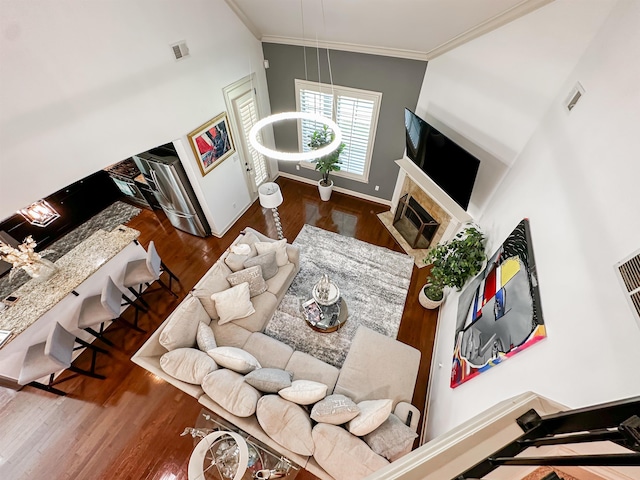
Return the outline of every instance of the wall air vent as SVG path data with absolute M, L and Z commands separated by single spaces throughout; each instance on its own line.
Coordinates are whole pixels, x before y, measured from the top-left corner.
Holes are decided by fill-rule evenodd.
M 171 46 L 173 53 L 176 60 L 180 60 L 189 56 L 189 50 L 187 45 L 185 41 L 182 41 L 172 45 Z
M 567 98 L 565 102 L 566 107 L 569 112 L 575 107 L 577 103 L 585 93 L 584 87 L 578 81 Z
M 639 250 L 626 259 L 620 262 L 615 266 L 626 295 L 634 313 L 639 326 L 640 328 L 640 250 Z

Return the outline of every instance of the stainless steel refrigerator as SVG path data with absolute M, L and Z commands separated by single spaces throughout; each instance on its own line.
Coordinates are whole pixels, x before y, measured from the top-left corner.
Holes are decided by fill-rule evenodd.
M 132 157 L 142 172 L 146 182 L 152 190 L 161 207 L 174 227 L 194 235 L 204 237 L 211 234 L 211 230 L 179 158 L 169 149 L 154 149 L 153 151 L 142 153 Z

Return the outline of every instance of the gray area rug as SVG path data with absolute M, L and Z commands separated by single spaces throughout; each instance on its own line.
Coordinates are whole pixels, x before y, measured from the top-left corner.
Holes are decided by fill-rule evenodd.
M 310 354 L 340 369 L 350 347 L 352 339 L 359 325 L 364 325 L 389 337 L 396 338 L 400 324 L 414 264 L 413 257 L 355 239 L 330 232 L 305 224 L 293 244 L 301 248 L 301 269 L 265 329 L 265 334 L 280 340 L 293 348 Z M 338 287 L 348 306 L 349 316 L 345 325 L 338 332 L 328 333 L 316 332 L 307 325 L 301 312 L 301 304 L 311 298 L 312 288 L 325 272 Z
M 67 253 L 99 229 L 110 231 L 116 227 L 127 222 L 132 218 L 138 215 L 142 210 L 125 202 L 118 201 L 106 208 L 96 215 L 81 225 L 54 242 L 47 248 L 51 253 L 43 257 L 54 262 Z M 4 299 L 8 295 L 16 290 L 31 278 L 21 269 L 13 273 L 11 280 L 8 273 L 0 279 L 0 299 Z

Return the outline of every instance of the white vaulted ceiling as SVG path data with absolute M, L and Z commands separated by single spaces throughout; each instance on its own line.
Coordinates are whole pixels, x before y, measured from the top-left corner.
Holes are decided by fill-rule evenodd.
M 259 40 L 275 43 L 319 45 L 341 50 L 345 50 L 427 60 L 530 12 L 553 0 L 225 0 Z

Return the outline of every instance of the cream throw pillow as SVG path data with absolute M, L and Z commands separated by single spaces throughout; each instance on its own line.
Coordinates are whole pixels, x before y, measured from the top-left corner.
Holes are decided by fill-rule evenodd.
M 384 399 L 382 400 L 371 400 L 363 401 L 357 404 L 360 409 L 360 414 L 347 424 L 347 428 L 350 433 L 357 436 L 364 436 L 373 431 L 386 421 L 392 410 L 392 399 Z
M 198 298 L 209 315 L 211 319 L 217 319 L 218 317 L 213 300 L 211 298 L 211 294 L 226 290 L 231 287 L 226 277 L 233 272 L 223 262 L 219 261 L 205 274 L 202 280 L 198 282 L 199 286 L 193 289 L 191 293 Z
M 242 374 L 246 374 L 262 367 L 255 357 L 249 353 L 239 348 L 226 346 L 224 347 L 218 347 L 206 352 L 218 365 Z
M 291 386 L 283 389 L 278 392 L 281 397 L 292 402 L 302 405 L 309 405 L 317 402 L 325 397 L 328 388 L 326 384 L 308 380 L 296 380 L 292 382 Z
M 250 293 L 249 284 L 245 282 L 221 292 L 215 293 L 211 297 L 214 302 L 216 311 L 219 316 L 218 324 L 222 325 L 236 319 L 244 318 L 256 312 L 250 300 Z
M 288 256 L 286 250 L 287 239 L 282 239 L 272 242 L 257 242 L 255 246 L 259 255 L 272 251 L 276 251 L 276 262 L 279 267 L 286 265 L 289 261 Z
M 191 348 L 179 348 L 163 354 L 160 358 L 160 365 L 163 371 L 177 379 L 190 384 L 200 385 L 205 377 L 211 372 L 217 369 L 216 362 L 205 353 L 199 350 Z
M 217 403 L 230 413 L 239 417 L 249 417 L 255 413 L 257 403 L 261 395 L 256 389 L 246 383 L 243 376 L 230 370 L 224 369 L 219 369 L 207 375 L 202 382 L 202 387 L 204 391 L 213 401 Z
M 315 449 L 312 434 L 312 424 L 308 414 L 302 407 L 275 395 L 267 395 L 260 398 L 257 405 L 256 416 L 261 427 L 269 437 L 284 447 L 300 455 L 311 456 Z

